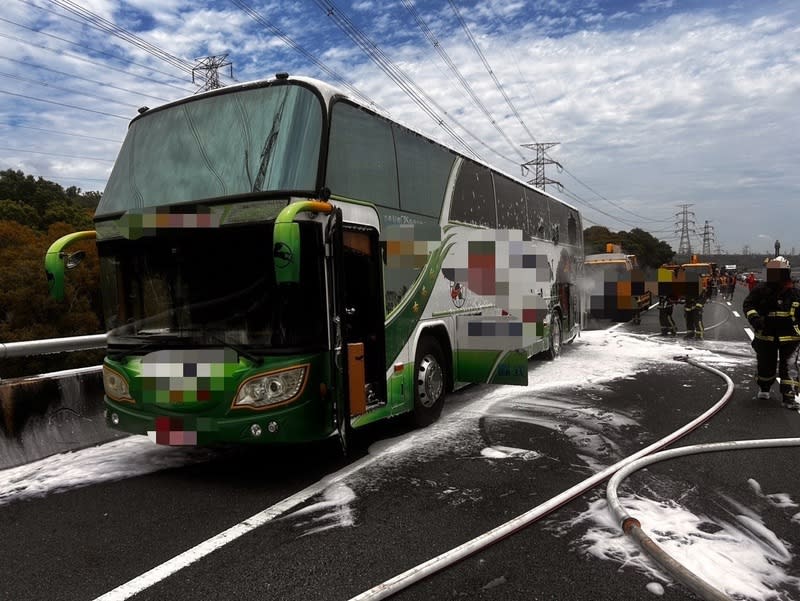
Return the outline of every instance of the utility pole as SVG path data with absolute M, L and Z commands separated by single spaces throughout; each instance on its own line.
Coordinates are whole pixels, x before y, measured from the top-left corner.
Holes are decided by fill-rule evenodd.
M 678 205 L 681 210 L 675 214 L 676 218 L 676 234 L 680 232 L 680 240 L 677 254 L 682 255 L 691 256 L 692 253 L 690 233 L 694 233 L 694 228 L 695 224 L 694 217 L 694 212 L 688 211 L 692 204 L 682 204 Z
M 558 186 L 559 190 L 563 190 L 562 184 L 558 181 L 547 178 L 545 174 L 545 165 L 552 164 L 556 165 L 559 172 L 563 169 L 562 165 L 558 162 L 550 158 L 546 154 L 546 150 L 558 145 L 558 142 L 542 142 L 544 143 L 524 144 L 521 146 L 535 151 L 536 158 L 521 165 L 522 175 L 525 176 L 531 171 L 530 167 L 533 166 L 534 178 L 527 182 L 540 190 L 545 190 L 547 184 Z
M 202 71 L 206 75 L 196 77 L 204 82 L 196 92 L 201 92 L 215 89 L 223 87 L 219 80 L 219 69 L 226 67 L 230 67 L 230 77 L 233 78 L 232 63 L 227 60 L 229 54 L 211 56 L 196 60 L 196 65 L 192 69 L 192 82 L 196 84 L 196 78 L 195 74 Z
M 714 228 L 710 225 L 707 219 L 704 224 L 702 243 L 702 254 L 707 257 L 711 252 L 711 245 L 714 240 Z

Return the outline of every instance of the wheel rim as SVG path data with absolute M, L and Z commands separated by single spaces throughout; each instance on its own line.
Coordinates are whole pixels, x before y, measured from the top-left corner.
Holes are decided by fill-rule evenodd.
M 433 406 L 442 395 L 444 388 L 444 377 L 442 369 L 436 358 L 431 355 L 426 355 L 420 362 L 417 378 L 417 391 L 420 404 L 428 408 Z
M 561 344 L 561 325 L 560 320 L 557 315 L 554 314 L 551 320 L 551 348 L 554 355 L 560 354 Z

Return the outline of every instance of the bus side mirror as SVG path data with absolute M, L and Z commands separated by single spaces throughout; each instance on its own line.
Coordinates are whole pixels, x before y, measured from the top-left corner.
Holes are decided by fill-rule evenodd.
M 300 228 L 298 223 L 294 222 L 275 223 L 274 231 L 273 260 L 276 283 L 299 283 L 300 277 Z
M 96 231 L 83 231 L 69 234 L 60 238 L 53 243 L 48 250 L 45 257 L 45 268 L 50 296 L 57 300 L 63 300 L 64 296 L 65 272 L 77 266 L 86 255 L 82 250 L 71 254 L 66 253 L 66 248 L 77 241 L 96 237 Z
M 66 256 L 65 265 L 66 270 L 70 270 L 75 268 L 82 262 L 85 257 L 85 251 L 77 251 Z

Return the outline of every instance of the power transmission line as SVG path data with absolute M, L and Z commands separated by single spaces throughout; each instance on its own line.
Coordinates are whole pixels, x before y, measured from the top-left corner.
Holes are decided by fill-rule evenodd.
M 84 20 L 94 28 L 114 36 L 127 42 L 157 58 L 188 74 L 192 73 L 192 63 L 185 59 L 175 56 L 129 31 L 69 0 L 46 0 L 49 2 L 75 15 Z
M 72 78 L 81 80 L 126 92 L 159 100 L 166 102 L 165 99 L 145 93 L 140 93 L 115 86 L 111 84 L 107 84 L 76 75 L 74 75 L 47 67 L 4 56 L 0 56 L 2 59 L 63 75 Z M 71 53 L 62 51 L 60 52 L 55 50 L 42 47 L 43 49 L 53 53 L 74 58 L 83 62 L 106 69 L 123 73 L 130 76 L 131 74 L 123 70 L 97 63 Z M 23 40 L 17 40 L 24 43 L 37 46 Z M 0 33 L 0 37 L 11 37 Z
M 504 139 L 508 144 L 517 151 L 521 158 L 525 156 L 519 151 L 514 143 L 499 125 L 486 106 L 477 95 L 468 81 L 453 62 L 441 43 L 433 33 L 419 14 L 411 0 L 400 0 L 403 5 L 415 20 L 417 24 L 429 42 L 434 48 L 466 92 L 474 104 L 486 117 L 494 128 Z M 515 162 L 511 159 L 503 157 L 510 162 Z
M 30 96 L 2 90 L 0 90 L 0 94 L 4 94 L 36 101 L 60 106 L 93 113 L 112 117 L 129 121 L 131 117 L 122 116 L 77 106 L 69 104 Z
M 76 177 L 59 175 L 57 176 L 33 173 L 26 173 L 30 176 L 36 178 L 41 178 L 46 179 L 52 181 L 58 180 L 62 180 L 89 181 L 100 182 L 105 183 L 107 179 L 92 178 L 86 177 Z
M 230 0 L 256 22 L 270 30 L 276 36 L 288 46 L 303 56 L 322 71 L 349 91 L 354 97 L 359 99 L 366 104 L 382 111 L 388 112 L 361 91 L 356 88 L 349 82 L 347 78 L 325 64 L 321 61 L 312 53 L 293 40 L 292 38 L 248 5 L 242 0 Z
M 95 48 L 49 33 L 0 17 L 0 20 L 8 23 L 28 30 L 40 35 L 48 37 L 77 47 L 92 53 L 106 56 L 115 60 L 155 72 L 166 76 L 176 81 L 181 81 L 181 79 L 172 74 L 157 69 L 148 65 L 144 65 L 123 57 Z M 25 0 L 17 0 L 30 6 L 50 13 L 56 15 L 60 18 L 79 23 L 78 19 L 73 19 L 68 16 L 48 10 L 33 3 Z M 134 75 L 137 77 L 148 80 L 152 82 L 171 87 L 184 91 L 185 89 L 169 83 L 157 80 L 140 75 Z M 45 49 L 49 48 L 42 46 L 36 46 Z
M 44 81 L 25 78 L 14 74 L 0 72 L 0 77 L 3 77 L 23 82 L 35 84 L 55 90 L 59 90 L 65 92 L 93 98 L 107 102 L 127 106 L 135 109 L 138 108 L 136 105 L 113 99 L 95 95 L 89 94 L 85 92 L 54 85 L 48 82 Z
M 61 135 L 108 142 L 119 143 L 119 139 L 104 138 L 60 130 L 40 128 L 27 125 L 17 124 L 13 124 L 6 122 L 0 122 L 0 127 L 7 127 L 13 129 L 21 128 L 26 129 L 43 132 L 43 133 Z
M 481 158 L 454 129 L 439 114 L 443 114 L 455 123 L 489 150 L 495 152 L 482 141 L 476 138 L 455 119 L 412 81 L 407 74 L 388 58 L 385 53 L 329 0 L 313 0 L 353 42 L 360 47 L 365 54 L 399 87 L 403 90 L 410 99 L 454 139 L 462 147 L 470 154 L 476 157 Z M 435 107 L 436 111 L 431 106 Z
M 92 157 L 81 156 L 56 153 L 9 147 L 0 147 L 0 150 L 16 152 L 20 152 L 34 154 L 38 154 L 50 156 L 54 156 L 64 158 L 68 158 L 88 160 L 99 161 L 111 163 L 114 163 L 114 160 Z
M 466 35 L 473 48 L 483 64 L 486 70 L 494 82 L 497 89 L 499 90 L 513 114 L 523 128 L 529 138 L 535 141 L 535 137 L 530 131 L 502 85 L 477 42 L 472 33 L 453 0 L 448 0 L 450 6 Z

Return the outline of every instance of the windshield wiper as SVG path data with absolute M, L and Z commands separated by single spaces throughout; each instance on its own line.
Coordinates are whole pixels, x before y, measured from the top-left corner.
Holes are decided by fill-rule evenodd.
M 283 113 L 288 95 L 284 95 L 272 123 L 271 129 L 265 141 L 261 155 L 261 159 L 258 172 L 252 190 L 254 192 L 261 191 L 266 175 L 267 168 L 272 156 L 280 128 Z

